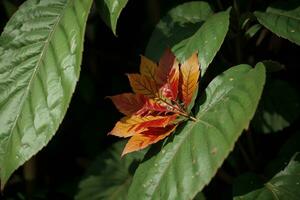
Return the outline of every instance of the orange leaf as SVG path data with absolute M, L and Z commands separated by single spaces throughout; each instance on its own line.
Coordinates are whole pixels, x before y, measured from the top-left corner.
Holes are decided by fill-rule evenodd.
M 153 114 L 153 112 L 165 112 L 165 113 L 169 112 L 167 105 L 158 101 L 151 99 L 145 99 L 143 107 L 135 113 L 138 115 Z
M 128 74 L 128 79 L 129 77 L 130 84 L 133 90 L 136 94 L 142 94 L 150 98 L 154 98 L 158 95 L 158 91 L 157 86 L 154 80 L 151 79 L 146 76 L 138 74 Z
M 143 56 L 141 56 L 141 58 L 140 71 L 141 75 L 147 76 L 149 78 L 153 80 L 155 80 L 155 75 L 157 68 L 157 64 L 151 60 Z
M 189 105 L 192 99 L 194 93 L 198 87 L 198 80 L 200 73 L 200 69 L 198 60 L 197 53 L 195 53 L 183 63 L 180 68 L 181 78 L 181 84 L 180 82 L 181 88 L 180 92 L 180 97 L 186 107 Z
M 123 94 L 112 96 L 109 97 L 120 112 L 126 115 L 131 115 L 140 110 L 144 105 L 144 103 L 145 101 L 143 96 L 139 94 L 127 93 L 123 93 Z
M 122 156 L 131 152 L 140 150 L 145 148 L 152 144 L 157 142 L 163 139 L 169 135 L 175 130 L 177 125 L 169 125 L 169 126 L 161 128 L 153 127 L 143 132 L 138 134 L 131 137 L 125 147 L 122 153 Z
M 124 117 L 118 122 L 116 124 L 112 131 L 108 134 L 110 135 L 114 135 L 120 137 L 129 137 L 135 135 L 144 131 L 148 130 L 149 127 L 165 127 L 170 124 L 170 122 L 176 119 L 177 115 L 163 116 L 147 116 L 141 117 L 143 116 L 131 115 L 133 116 L 128 116 Z

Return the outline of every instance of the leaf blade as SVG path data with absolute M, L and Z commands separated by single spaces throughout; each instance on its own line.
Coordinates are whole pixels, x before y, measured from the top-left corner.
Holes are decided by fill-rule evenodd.
M 166 144 L 162 151 L 156 155 L 145 161 L 139 166 L 134 176 L 133 183 L 130 188 L 128 198 L 133 199 L 191 199 L 207 184 L 214 175 L 234 145 L 234 142 L 241 133 L 243 129 L 247 128 L 250 120 L 253 116 L 261 94 L 265 79 L 265 71 L 262 64 L 258 64 L 256 68 L 251 70 L 249 66 L 244 65 L 232 68 L 214 80 L 208 87 L 206 91 L 206 101 L 200 107 L 197 116 L 198 122 L 189 122 L 182 128 L 181 132 L 174 137 L 170 143 Z M 217 124 L 221 122 L 227 126 Z M 223 88 L 225 84 L 227 89 Z M 248 81 L 240 81 L 246 79 Z M 234 108 L 235 112 L 231 111 Z
M 79 75 L 82 54 L 85 24 L 92 1 L 52 0 L 54 1 L 39 1 L 27 0 L 19 9 L 7 24 L 0 38 L 0 71 L 2 72 L 0 86 L 0 110 L 1 127 L 6 127 L 0 130 L 0 171 L 1 187 L 3 188 L 10 175 L 21 165 L 48 143 L 56 131 L 67 109 Z M 73 30 L 67 33 L 66 30 Z
M 122 11 L 125 7 L 128 1 L 129 0 L 99 0 L 95 2 L 99 10 L 101 16 L 104 21 L 108 27 L 110 27 L 115 36 L 116 35 L 117 22 L 119 17 Z
M 299 16 L 300 10 L 300 5 L 299 1 L 295 0 L 290 0 L 288 1 L 278 2 L 271 5 L 267 8 L 266 12 L 257 11 L 255 12 L 254 13 L 258 20 L 260 24 L 261 24 L 274 33 L 280 37 L 287 39 L 292 42 L 297 44 L 300 45 L 300 14 Z

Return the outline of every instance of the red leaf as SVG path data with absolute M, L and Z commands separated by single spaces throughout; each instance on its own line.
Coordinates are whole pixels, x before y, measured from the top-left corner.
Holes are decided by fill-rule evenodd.
M 162 128 L 153 127 L 141 133 L 135 135 L 130 138 L 123 151 L 122 156 L 131 152 L 137 151 L 145 148 L 152 144 L 157 142 L 163 139 L 169 135 L 175 130 L 177 125 L 169 125 L 169 126 Z
M 131 115 L 135 113 L 141 109 L 144 105 L 145 101 L 145 97 L 144 99 L 143 95 L 130 93 L 129 93 L 123 93 L 123 94 L 112 96 L 107 97 L 110 98 L 113 102 L 114 104 L 120 112 L 126 115 Z
M 170 124 L 170 122 L 176 119 L 177 115 L 165 116 L 138 116 L 134 115 L 129 117 L 129 116 L 124 117 L 118 122 L 116 124 L 112 131 L 108 134 L 110 135 L 114 135 L 120 137 L 129 137 L 140 133 L 146 130 L 150 127 L 165 127 Z

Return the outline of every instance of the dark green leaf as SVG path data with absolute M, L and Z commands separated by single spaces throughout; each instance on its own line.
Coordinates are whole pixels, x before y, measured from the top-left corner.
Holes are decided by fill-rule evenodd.
M 5 11 L 6 11 L 6 15 L 9 17 L 10 17 L 14 14 L 17 9 L 17 7 L 12 3 L 8 0 L 4 0 L 2 1 Z
M 97 6 L 99 10 L 100 14 L 106 25 L 110 27 L 114 34 L 116 35 L 116 31 L 117 23 L 119 17 L 121 13 L 121 12 L 126 5 L 128 1 L 129 0 L 97 0 L 96 3 Z
M 177 131 L 174 137 L 169 138 L 167 143 L 160 152 L 143 162 L 138 168 L 134 176 L 133 182 L 129 191 L 129 199 L 133 200 L 137 199 L 141 200 L 148 199 L 192 199 L 207 184 L 208 184 L 229 153 L 233 148 L 235 142 L 244 129 L 248 127 L 249 123 L 255 112 L 259 99 L 261 95 L 265 79 L 265 70 L 263 64 L 258 64 L 254 70 L 249 65 L 242 65 L 233 67 L 217 77 L 210 83 L 202 97 L 196 106 L 198 122 L 190 121 L 180 127 Z
M 300 154 L 296 153 L 293 157 L 289 163 L 285 168 L 285 169 L 276 174 L 272 179 L 265 183 L 262 187 L 251 192 L 243 195 L 237 195 L 233 198 L 236 200 L 298 200 L 300 196 Z M 243 183 L 238 183 L 241 184 Z
M 266 12 L 262 12 L 258 11 L 254 13 L 260 23 L 274 33 L 279 36 L 289 40 L 299 45 L 300 45 L 300 1 L 298 0 L 286 0 L 284 1 L 280 1 L 271 5 L 271 6 L 267 8 Z
M 0 170 L 1 186 L 3 187 L 11 174 L 15 170 L 47 144 L 55 133 L 65 114 L 79 76 L 83 47 L 83 41 L 85 26 L 92 0 L 27 0 L 19 9 L 8 22 L 0 38 L 0 151 Z
M 297 92 L 291 85 L 284 81 L 276 80 L 271 80 L 271 79 L 267 81 L 266 85 L 259 107 L 255 116 L 252 124 L 254 129 L 259 132 L 266 133 L 276 132 L 281 130 L 286 127 L 287 127 L 299 117 L 300 102 L 300 98 Z
M 151 36 L 150 40 L 146 49 L 146 55 L 152 59 L 158 61 L 165 49 L 173 46 L 181 41 L 190 37 L 199 29 L 206 19 L 208 19 L 213 13 L 213 12 L 209 4 L 205 2 L 188 2 L 177 7 L 169 11 L 166 16 L 162 18 L 155 28 Z
M 285 69 L 284 65 L 283 65 L 278 62 L 271 60 L 264 60 L 266 61 L 262 61 L 262 62 L 265 66 L 267 72 L 277 72 L 282 70 Z
M 127 192 L 132 180 L 132 175 L 130 171 L 130 167 L 135 164 L 143 158 L 145 151 L 141 151 L 129 154 L 123 158 L 120 156 L 124 147 L 125 143 L 123 142 L 119 142 L 112 146 L 112 148 L 106 153 L 101 156 L 94 161 L 88 170 L 87 176 L 80 182 L 79 187 L 79 191 L 75 198 L 77 200 L 87 200 L 85 199 L 94 200 L 106 199 L 115 200 L 120 200 L 127 199 Z

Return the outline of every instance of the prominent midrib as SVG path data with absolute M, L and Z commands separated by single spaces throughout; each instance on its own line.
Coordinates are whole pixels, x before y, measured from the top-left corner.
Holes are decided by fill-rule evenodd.
M 171 158 L 170 161 L 173 160 L 181 146 L 188 136 L 193 130 L 195 126 L 199 123 L 203 123 L 205 124 L 207 123 L 199 119 L 199 117 L 196 118 L 200 121 L 197 123 L 195 122 L 189 122 L 193 124 L 189 125 L 192 127 L 189 130 L 189 134 L 186 134 L 186 137 L 183 137 L 181 141 L 178 144 L 176 149 L 175 147 L 175 151 L 173 151 L 174 153 Z M 164 169 L 159 178 L 158 184 L 160 182 L 161 182 L 161 180 L 164 175 L 166 171 L 169 167 L 171 163 L 172 162 L 168 162 L 167 166 Z M 231 92 L 233 88 L 229 89 L 224 95 L 220 97 L 219 101 L 216 101 L 214 105 L 218 104 L 222 99 L 224 99 L 227 94 Z M 197 115 L 197 117 L 199 113 L 201 117 L 204 113 L 210 112 L 209 111 L 213 105 L 212 105 L 204 111 L 202 115 L 200 111 Z M 157 183 L 156 185 L 153 189 L 152 195 L 153 194 L 154 194 L 158 187 L 158 185 Z M 153 199 L 153 196 L 150 198 Z M 186 124 L 185 127 L 187 126 Z
M 66 9 L 69 5 L 72 0 L 67 0 L 67 2 L 60 12 L 62 13 L 58 15 L 56 23 L 53 24 L 53 29 L 51 30 L 50 31 L 40 55 L 39 59 L 36 64 L 34 70 L 30 79 L 24 95 L 23 96 L 20 104 L 21 104 L 17 113 L 16 117 L 10 130 L 10 134 L 8 136 L 7 144 L 5 148 L 5 152 L 7 152 L 9 145 L 10 143 L 11 145 L 11 137 L 15 128 L 20 115 L 29 93 L 32 83 L 35 78 L 38 71 L 41 65 L 41 63 L 45 56 L 48 50 L 48 47 L 49 45 L 52 40 L 53 35 L 55 32 L 57 27 L 61 20 L 64 15 Z M 2 159 L 5 160 L 5 158 Z M 7 155 L 9 154 L 4 154 Z

